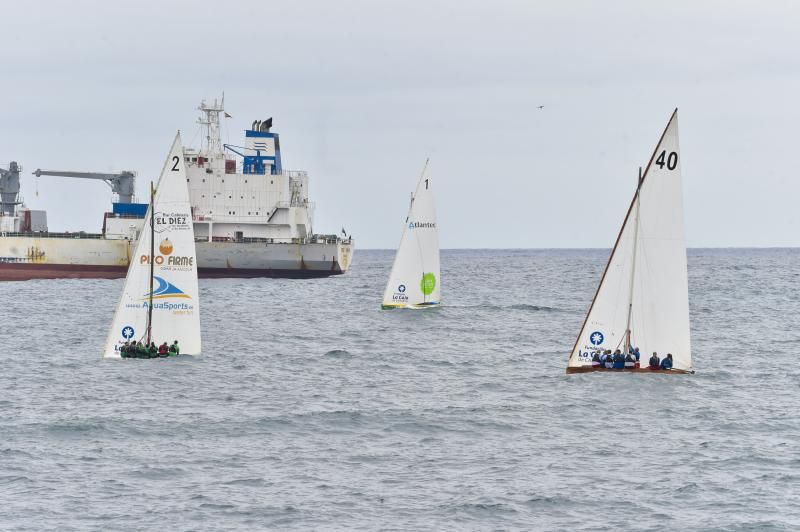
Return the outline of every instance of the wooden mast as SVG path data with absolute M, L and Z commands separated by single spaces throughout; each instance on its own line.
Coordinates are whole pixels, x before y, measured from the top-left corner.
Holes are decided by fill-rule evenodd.
M 155 260 L 154 253 L 155 248 L 154 245 L 155 240 L 154 221 L 154 201 L 155 189 L 152 182 L 151 183 L 150 214 L 151 235 L 150 258 L 149 298 L 147 322 L 147 341 L 148 347 L 151 342 L 152 315 L 153 311 L 153 300 L 154 278 L 154 264 Z
M 638 243 L 638 236 L 640 220 L 640 194 L 642 178 L 642 169 L 640 166 L 637 182 L 637 187 L 635 197 L 635 206 L 636 212 L 634 218 L 634 236 L 630 283 L 629 286 L 629 300 L 627 318 L 626 323 L 624 352 L 626 355 L 630 352 L 631 344 L 631 324 L 633 304 L 634 285 L 636 266 L 636 262 Z

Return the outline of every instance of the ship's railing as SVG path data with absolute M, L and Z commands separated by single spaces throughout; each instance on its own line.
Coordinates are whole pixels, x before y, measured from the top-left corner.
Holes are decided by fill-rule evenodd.
M 52 232 L 40 232 L 0 232 L 0 237 L 23 237 L 46 238 L 59 238 L 88 239 L 101 239 L 105 237 L 101 234 L 78 232 L 62 232 L 58 233 Z
M 349 242 L 349 239 L 341 239 L 336 235 L 314 235 L 307 238 L 294 238 L 290 239 L 276 238 L 250 237 L 234 238 L 236 237 L 212 237 L 212 242 L 255 243 L 281 243 L 304 244 L 314 243 L 335 244 L 339 242 Z M 0 237 L 18 237 L 51 238 L 92 239 L 102 239 L 106 237 L 102 234 L 79 232 L 0 232 Z M 209 238 L 200 236 L 195 236 L 195 242 L 206 242 Z
M 236 173 L 241 174 L 245 174 L 245 166 L 243 161 L 240 157 L 230 158 L 231 154 L 227 152 L 224 157 L 226 168 L 226 174 Z M 263 173 L 252 173 L 246 175 L 258 176 L 256 175 L 271 176 L 287 176 L 290 178 L 306 178 L 308 174 L 303 170 L 282 170 Z M 204 165 L 198 163 L 197 158 L 202 156 L 194 153 L 189 154 L 187 150 L 187 155 L 191 155 L 190 160 L 186 163 L 190 166 L 205 167 L 210 174 L 212 167 L 209 163 L 209 158 L 204 156 Z M 234 161 L 234 166 L 227 167 L 228 161 Z M 214 157 L 216 160 L 218 157 Z
M 348 243 L 352 242 L 350 236 L 345 239 L 341 238 L 337 235 L 331 235 L 314 235 L 309 241 L 314 242 L 329 244 L 342 243 Z
M 145 218 L 145 216 L 141 216 L 125 214 L 120 214 L 108 212 L 109 213 L 106 213 L 108 218 L 123 219 L 136 219 L 141 220 Z
M 335 235 L 313 235 L 312 237 L 306 238 L 294 238 L 290 239 L 280 238 L 248 237 L 234 238 L 236 237 L 212 237 L 212 242 L 237 243 L 292 244 L 335 244 L 340 242 L 349 243 L 349 239 L 344 240 Z M 207 242 L 209 238 L 200 236 L 195 236 L 195 242 Z
M 287 176 L 291 178 L 304 178 L 308 175 L 306 171 L 300 170 L 282 170 L 271 175 L 278 175 Z
M 245 223 L 259 223 L 265 218 L 270 219 L 276 210 L 281 209 L 287 209 L 291 207 L 302 207 L 313 211 L 316 207 L 316 203 L 305 199 L 296 199 L 289 202 L 283 201 L 275 202 L 270 209 L 262 211 L 260 215 L 250 214 L 221 214 L 217 215 L 203 214 L 197 214 L 192 217 L 194 222 L 209 223 L 230 223 L 233 221 L 239 221 Z
M 306 199 L 302 199 L 296 198 L 289 202 L 284 201 L 274 202 L 273 207 L 270 211 L 267 211 L 271 213 L 274 210 L 281 208 L 298 207 L 308 207 L 313 208 L 315 204 L 311 202 Z

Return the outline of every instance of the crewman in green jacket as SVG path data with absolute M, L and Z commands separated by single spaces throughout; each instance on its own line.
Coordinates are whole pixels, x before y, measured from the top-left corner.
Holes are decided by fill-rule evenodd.
M 137 344 L 136 348 L 137 358 L 148 358 L 149 356 L 149 351 L 147 347 L 148 346 L 145 346 L 143 342 L 139 341 Z

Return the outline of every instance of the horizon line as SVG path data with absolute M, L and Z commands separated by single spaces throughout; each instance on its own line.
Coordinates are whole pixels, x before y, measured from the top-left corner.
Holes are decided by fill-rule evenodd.
M 487 250 L 508 251 L 547 251 L 551 250 L 566 251 L 599 250 L 608 250 L 612 248 L 608 247 L 531 247 L 527 248 L 517 247 L 510 247 L 506 248 L 500 247 L 462 247 L 440 248 L 440 251 L 466 251 L 470 250 L 477 251 Z M 775 249 L 792 250 L 800 250 L 800 245 L 796 246 L 709 246 L 687 247 L 686 250 L 734 250 L 738 249 L 757 250 L 771 250 Z M 355 248 L 362 251 L 396 251 L 396 248 Z

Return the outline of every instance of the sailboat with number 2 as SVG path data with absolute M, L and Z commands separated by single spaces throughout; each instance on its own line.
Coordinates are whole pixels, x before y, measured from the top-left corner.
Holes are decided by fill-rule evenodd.
M 155 189 L 151 189 L 151 200 L 134 254 L 131 258 L 124 287 L 108 335 L 104 353 L 105 358 L 153 358 L 178 354 L 199 355 L 201 350 L 197 264 L 192 217 L 181 137 L 177 133 Z M 161 352 L 148 348 L 151 344 L 162 345 Z

